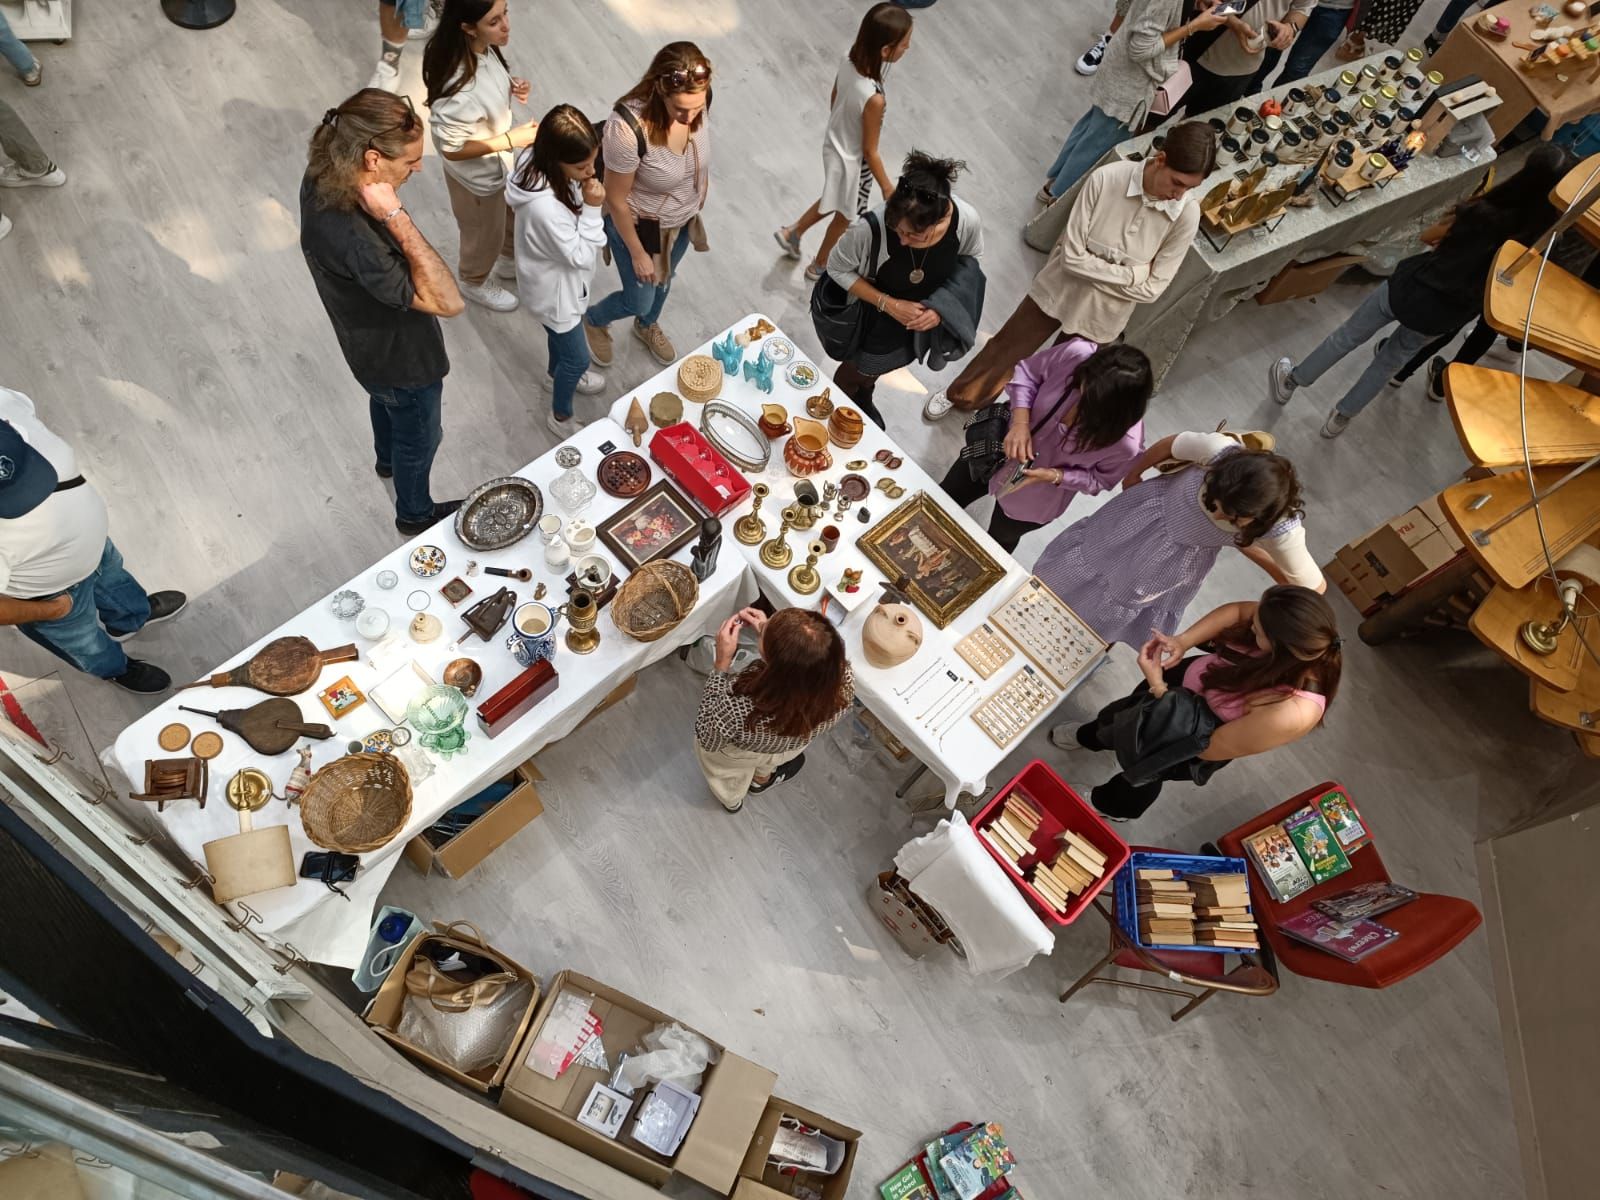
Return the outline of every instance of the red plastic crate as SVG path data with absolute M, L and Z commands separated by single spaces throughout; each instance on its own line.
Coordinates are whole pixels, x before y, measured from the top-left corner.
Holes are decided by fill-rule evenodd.
M 974 829 L 981 829 L 1000 815 L 1005 799 L 1019 790 L 1041 814 L 1041 822 L 1031 842 L 1035 852 L 1024 858 L 1019 866 L 1026 869 L 1042 861 L 1050 861 L 1057 849 L 1056 835 L 1067 829 L 1088 841 L 1108 858 L 1102 876 L 1090 889 L 1073 897 L 1066 912 L 1061 914 L 1023 876 L 1019 870 L 983 838 L 978 840 L 1047 921 L 1062 926 L 1072 923 L 1099 892 L 1109 885 L 1130 857 L 1130 848 L 1090 806 L 1041 760 L 1033 760 L 1008 784 L 997 790 L 995 796 L 972 821 Z
M 751 484 L 741 472 L 731 464 L 689 423 L 681 422 L 655 432 L 650 442 L 650 454 L 682 489 L 687 492 L 710 516 L 720 516 L 738 504 L 752 492 Z

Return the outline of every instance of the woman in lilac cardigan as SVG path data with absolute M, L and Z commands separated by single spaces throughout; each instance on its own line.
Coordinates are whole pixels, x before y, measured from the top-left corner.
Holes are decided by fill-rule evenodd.
M 1143 449 L 1142 417 L 1154 387 L 1150 362 L 1142 351 L 1121 343 L 1102 346 L 1075 336 L 1022 360 L 1009 383 L 1010 425 L 1004 440 L 1005 462 L 988 478 L 974 478 L 975 461 L 960 456 L 940 484 L 944 491 L 965 508 L 986 494 L 996 498 L 988 533 L 1010 554 L 1025 534 L 1050 523 L 1064 512 L 1075 494 L 1094 494 L 1115 487 Z

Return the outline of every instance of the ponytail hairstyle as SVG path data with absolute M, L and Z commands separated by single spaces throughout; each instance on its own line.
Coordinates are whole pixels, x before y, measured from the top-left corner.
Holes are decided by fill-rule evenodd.
M 692 134 L 700 129 L 712 104 L 711 62 L 694 42 L 680 41 L 663 46 L 655 55 L 641 80 L 620 99 L 619 103 L 637 108 L 639 121 L 644 128 L 649 144 L 664 145 L 672 120 L 665 103 L 667 95 L 706 92 L 706 105 L 690 126 Z
M 844 641 L 830 620 L 816 611 L 786 607 L 770 617 L 762 633 L 762 659 L 743 670 L 730 687 L 733 694 L 748 697 L 753 708 L 746 721 L 748 729 L 782 736 L 807 737 L 848 703 Z
M 532 144 L 517 159 L 516 186 L 531 193 L 547 185 L 563 205 L 577 215 L 581 215 L 582 203 L 573 197 L 574 192 L 561 166 L 581 163 L 597 150 L 600 144 L 600 136 L 586 115 L 570 104 L 560 104 L 551 109 L 540 121 Z
M 1117 443 L 1144 415 L 1154 387 L 1151 364 L 1145 352 L 1124 343 L 1111 343 L 1100 347 L 1079 365 L 1073 380 L 1080 397 L 1072 415 L 1071 433 L 1073 444 L 1079 450 L 1104 449 Z
M 848 57 L 857 72 L 881 85 L 885 63 L 883 51 L 901 43 L 912 28 L 913 21 L 909 12 L 894 3 L 884 2 L 875 4 L 864 15 Z
M 477 62 L 466 26 L 475 26 L 487 17 L 496 0 L 445 0 L 438 25 L 425 46 L 422 70 L 428 106 L 454 95 L 469 85 L 475 77 Z M 508 65 L 499 47 L 490 46 L 490 50 L 504 67 Z
M 917 232 L 925 231 L 947 216 L 952 207 L 951 190 L 956 177 L 967 166 L 962 160 L 938 159 L 920 150 L 913 150 L 904 161 L 901 174 L 893 194 L 885 207 L 884 224 L 891 229 L 903 222 Z
M 422 124 L 407 98 L 374 88 L 365 88 L 326 113 L 310 138 L 307 173 L 313 181 L 315 203 L 323 209 L 354 210 L 357 206 L 357 181 L 365 166 L 365 154 L 369 150 L 388 160 L 401 159 L 421 133 Z
M 1286 697 L 1275 689 L 1299 689 L 1320 694 L 1330 707 L 1336 695 L 1342 671 L 1342 641 L 1333 610 L 1324 597 L 1309 588 L 1279 584 L 1265 590 L 1258 604 L 1255 616 L 1270 646 L 1268 653 L 1260 653 L 1250 621 L 1217 635 L 1217 654 L 1222 661 L 1207 670 L 1202 681 L 1205 688 L 1247 698 L 1265 692 L 1258 703 L 1274 703 Z
M 1201 502 L 1208 509 L 1218 509 L 1238 526 L 1233 544 L 1240 547 L 1249 546 L 1283 520 L 1304 515 L 1301 490 L 1292 463 L 1281 455 L 1263 450 L 1243 450 L 1228 453 L 1207 467 L 1202 486 Z

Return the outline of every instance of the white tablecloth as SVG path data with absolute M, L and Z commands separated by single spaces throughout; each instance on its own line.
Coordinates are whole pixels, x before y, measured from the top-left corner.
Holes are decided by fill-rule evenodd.
M 604 609 L 598 622 L 602 642 L 590 655 L 578 656 L 557 642 L 558 689 L 492 740 L 469 713 L 466 749 L 446 761 L 429 754 L 435 770 L 414 789 L 411 816 L 403 832 L 380 849 L 364 855 L 353 900 L 375 899 L 405 843 L 451 808 L 547 745 L 569 734 L 605 696 L 640 670 L 707 632 L 756 595 L 752 579 L 739 555 L 723 552 L 690 617 L 657 642 L 638 643 L 619 632 Z M 544 603 L 557 607 L 566 597 L 565 573 L 547 569 L 538 532 L 500 552 L 472 552 L 455 537 L 452 518 L 391 552 L 345 584 L 388 615 L 409 656 L 437 680 L 450 659 L 470 656 L 482 666 L 484 679 L 471 703 L 480 703 L 521 672 L 504 642 L 511 623 L 487 644 L 465 629 L 460 612 L 504 583 L 526 602 L 540 580 L 549 587 Z M 393 724 L 371 699 L 335 721 L 318 701 L 317 692 L 347 673 L 365 693 L 389 675 L 369 667 L 364 656 L 373 643 L 357 634 L 354 622 L 336 619 L 326 597 L 216 668 L 220 671 L 244 661 L 271 639 L 292 635 L 308 636 L 321 650 L 352 642 L 364 653 L 362 661 L 326 666 L 316 686 L 295 698 L 306 719 L 333 725 L 335 738 L 297 743 L 314 748 L 313 770 L 345 754 L 347 741 Z M 344 903 L 316 880 L 299 880 L 294 886 L 248 896 L 243 902 L 261 919 L 251 926 L 315 960 L 353 965 L 365 938 L 371 903 Z M 204 864 L 203 843 L 238 832 L 237 814 L 226 803 L 224 788 L 235 772 L 248 765 L 263 768 L 280 792 L 297 760 L 294 749 L 269 759 L 256 754 L 236 735 L 223 732 L 225 750 L 210 763 L 209 798 L 204 811 L 192 800 L 169 805 L 158 817 L 194 862 Z M 209 710 L 247 707 L 267 697 L 252 689 L 229 687 L 177 691 L 156 709 L 124 730 L 104 758 L 140 790 L 146 758 L 170 756 L 157 746 L 157 733 L 168 722 L 181 722 L 195 732 L 218 727 L 206 717 L 178 711 L 178 704 Z M 601 443 L 632 444 L 620 427 L 604 420 L 589 424 L 565 443 L 583 451 L 582 468 L 592 479 Z M 419 646 L 407 637 L 408 596 L 419 588 L 432 597 L 427 611 L 441 619 L 446 629 L 437 641 Z M 295 863 L 316 847 L 305 837 L 298 813 L 274 802 L 253 817 L 256 827 L 285 822 L 290 827 Z M 515 473 L 540 485 L 547 514 L 568 516 L 550 496 L 549 483 L 560 473 L 551 451 Z M 418 579 L 407 566 L 411 550 L 422 543 L 440 546 L 448 555 L 445 570 L 434 579 Z M 531 568 L 532 584 L 483 574 L 464 576 L 469 559 L 483 566 Z M 458 610 L 439 595 L 439 587 L 460 574 L 475 591 Z M 593 524 L 626 504 L 599 491 L 583 516 Z M 401 582 L 390 592 L 379 589 L 375 576 L 385 567 L 397 573 Z M 691 544 L 673 556 L 687 563 Z M 597 542 L 595 552 L 618 563 Z
M 859 698 L 920 761 L 936 773 L 945 785 L 947 805 L 953 807 L 960 792 L 983 793 L 989 772 L 1005 758 L 1012 747 L 1001 748 L 968 717 L 930 729 L 923 718 L 940 685 L 925 685 L 906 701 L 894 693 L 907 688 L 938 658 L 960 677 L 978 683 L 959 707 L 968 711 L 1010 679 L 1025 660 L 1019 653 L 986 682 L 954 651 L 955 643 L 985 620 L 989 612 L 1028 579 L 1029 572 L 995 543 L 983 529 L 941 491 L 934 480 L 869 420 L 859 444 L 845 451 L 830 445 L 833 462 L 828 470 L 809 477 L 819 487 L 844 476 L 848 460 L 865 459 L 870 465 L 861 472 L 874 486 L 872 493 L 845 513 L 838 550 L 822 557 L 823 590 L 805 597 L 788 586 L 788 571 L 803 559 L 805 548 L 832 516 L 808 531 L 791 531 L 788 540 L 794 554 L 788 567 L 775 572 L 759 561 L 759 546 L 744 546 L 732 534 L 732 523 L 751 509 L 748 499 L 725 515 L 724 556 L 740 551 L 768 598 L 780 606 L 819 607 L 830 596 L 829 587 L 847 567 L 864 567 L 862 590 L 842 625 Z M 857 519 L 864 506 L 875 523 L 921 489 L 940 498 L 942 505 L 1006 572 L 1006 576 L 942 631 L 924 617 L 925 640 L 915 657 L 895 668 L 879 670 L 868 665 L 861 651 L 861 630 L 885 577 L 855 548 L 854 541 L 871 527 Z M 720 399 L 759 419 L 762 401 L 782 404 L 792 417 L 804 414 L 804 400 L 831 385 L 836 405 L 849 402 L 825 374 L 811 389 L 797 389 L 775 374 L 772 395 L 765 395 L 741 374 L 737 379 L 726 375 Z M 749 476 L 766 482 L 773 490 L 761 509 L 769 537 L 776 533 L 782 509 L 793 501 L 797 479 L 783 463 L 784 437 L 771 442 L 772 456 L 764 473 Z M 612 418 L 621 425 L 634 396 L 648 412 L 650 397 L 660 391 L 677 391 L 675 364 L 614 402 Z M 889 499 L 875 484 L 887 475 L 907 489 L 899 501 Z M 872 460 L 884 446 L 904 461 L 894 472 Z M 685 419 L 698 427 L 701 405 L 685 401 Z M 730 328 L 744 330 L 763 317 L 752 313 Z M 747 362 L 759 347 L 759 342 L 746 349 Z M 710 341 L 694 352 L 710 354 Z

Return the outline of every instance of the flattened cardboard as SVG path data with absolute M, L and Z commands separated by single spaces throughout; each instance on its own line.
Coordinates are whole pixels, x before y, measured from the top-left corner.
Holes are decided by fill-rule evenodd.
M 433 868 L 450 878 L 459 880 L 464 877 L 492 853 L 543 812 L 542 801 L 533 782 L 543 776 L 530 760 L 514 769 L 511 777 L 519 781 L 510 793 L 459 834 L 442 845 L 435 846 L 421 833 L 407 843 L 402 852 L 407 861 L 426 876 Z
M 775 1197 L 792 1197 L 793 1177 L 780 1175 L 775 1169 L 769 1169 L 766 1160 L 782 1117 L 787 1114 L 847 1144 L 844 1162 L 833 1176 L 808 1174 L 807 1179 L 821 1191 L 823 1200 L 843 1200 L 847 1195 L 861 1132 L 774 1095 L 767 1102 L 739 1169 L 740 1187 L 733 1192 L 734 1200 L 771 1200 Z
M 776 1078 L 773 1073 L 729 1052 L 707 1037 L 720 1052 L 720 1061 L 708 1069 L 701 1086 L 701 1107 L 675 1159 L 668 1160 L 641 1147 L 614 1141 L 579 1123 L 576 1117 L 595 1083 L 606 1080 L 608 1073 L 576 1063 L 554 1081 L 528 1067 L 526 1058 L 558 995 L 567 987 L 594 995 L 593 1010 L 603 1023 L 601 1039 L 613 1068 L 620 1054 L 635 1048 L 647 1031 L 677 1019 L 584 975 L 566 969 L 554 978 L 512 1061 L 498 1105 L 508 1115 L 658 1188 L 674 1174 L 674 1162 L 682 1172 L 724 1194 L 731 1188 L 738 1165 Z M 678 1024 L 706 1036 L 680 1020 Z

